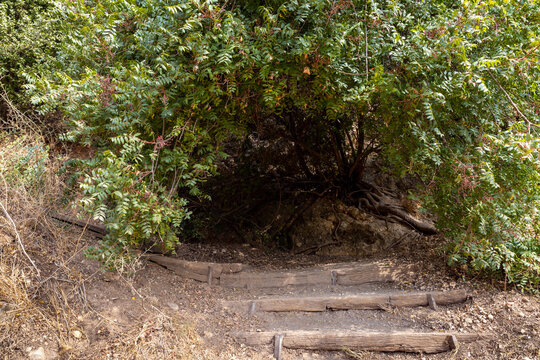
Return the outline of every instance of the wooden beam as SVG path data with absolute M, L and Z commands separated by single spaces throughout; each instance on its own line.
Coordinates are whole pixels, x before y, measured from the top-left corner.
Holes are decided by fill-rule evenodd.
M 331 272 L 327 270 L 318 270 L 274 272 L 249 273 L 245 272 L 237 274 L 225 274 L 221 276 L 220 283 L 222 286 L 238 288 L 242 288 L 246 287 L 253 288 L 284 287 L 290 285 L 304 285 L 327 284 L 331 284 Z
M 451 350 L 452 335 L 456 341 L 469 342 L 479 339 L 482 335 L 476 334 L 421 333 L 407 332 L 364 332 L 342 331 L 325 332 L 317 331 L 286 331 L 278 333 L 284 335 L 282 345 L 283 347 L 295 349 L 324 350 L 342 350 L 346 348 L 357 350 L 391 352 L 434 353 L 444 352 Z M 271 344 L 277 332 L 251 332 L 237 334 L 238 340 L 248 345 L 253 346 Z
M 409 276 L 413 271 L 411 267 L 407 266 L 394 266 L 377 263 L 364 264 L 354 263 L 341 265 L 341 268 L 339 264 L 305 270 L 293 271 L 277 271 L 256 273 L 244 272 L 237 274 L 224 274 L 220 279 L 221 286 L 242 288 L 246 287 L 253 288 L 285 287 L 291 285 L 331 285 L 335 284 L 342 285 L 356 285 L 374 282 L 389 282 L 399 280 Z
M 147 254 L 142 256 L 150 261 L 161 265 L 181 276 L 208 283 L 214 285 L 218 285 L 220 282 L 220 277 L 226 274 L 236 273 L 242 271 L 245 266 L 239 263 L 222 263 L 200 262 L 195 262 L 159 255 L 151 254 Z M 210 274 L 211 279 L 208 278 Z
M 362 295 L 330 296 L 310 297 L 283 297 L 244 301 L 224 301 L 222 305 L 226 308 L 243 313 L 256 309 L 257 311 L 270 312 L 304 311 L 309 312 L 320 312 L 328 310 L 367 310 L 380 309 L 386 306 L 405 307 L 428 306 L 427 293 L 410 293 L 412 294 Z M 467 294 L 465 290 L 453 290 L 455 291 L 437 292 L 430 293 L 439 305 L 446 305 L 463 302 L 467 299 Z
M 380 263 L 374 263 L 372 264 L 365 264 L 354 267 L 348 267 L 336 270 L 337 274 L 337 283 L 340 285 L 354 285 L 377 282 L 391 282 L 403 280 L 407 278 L 411 278 L 417 269 L 413 266 L 407 265 L 392 265 Z
M 54 219 L 77 226 L 82 227 L 97 234 L 101 237 L 105 236 L 108 233 L 105 227 L 100 225 L 96 225 L 90 224 L 86 221 L 84 221 L 71 217 L 55 213 L 49 215 Z

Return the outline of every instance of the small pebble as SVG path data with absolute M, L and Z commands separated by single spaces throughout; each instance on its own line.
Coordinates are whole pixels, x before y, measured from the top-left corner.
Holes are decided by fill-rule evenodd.
M 29 352 L 29 359 L 34 360 L 44 360 L 45 358 L 45 352 L 42 346 L 37 349 Z

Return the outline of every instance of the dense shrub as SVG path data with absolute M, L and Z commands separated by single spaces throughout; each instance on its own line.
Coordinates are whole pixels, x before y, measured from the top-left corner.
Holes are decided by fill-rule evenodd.
M 20 73 L 26 69 L 38 67 L 40 62 L 46 57 L 53 52 L 55 44 L 58 39 L 54 23 L 47 14 L 52 2 L 51 0 L 5 0 L 0 3 L 0 82 L 5 88 L 9 96 L 24 103 L 24 93 L 21 88 L 25 82 Z
M 505 271 L 509 280 L 528 286 L 538 286 L 540 268 L 538 230 L 539 181 L 538 177 L 539 69 L 540 4 L 533 0 L 511 1 L 367 1 L 335 0 L 236 2 L 209 0 L 182 2 L 169 0 L 60 0 L 54 13 L 67 37 L 48 71 L 28 75 L 33 100 L 46 111 L 60 107 L 68 117 L 65 139 L 99 147 L 100 153 L 95 159 L 79 162 L 86 174 L 82 188 L 86 195 L 82 203 L 112 230 L 108 245 L 137 243 L 157 232 L 171 246 L 176 232 L 190 214 L 186 193 L 201 196 L 198 184 L 216 171 L 216 159 L 221 156 L 219 144 L 231 132 L 241 133 L 245 128 L 267 130 L 291 143 L 297 169 L 286 168 L 308 178 L 354 185 L 361 181 L 366 159 L 371 152 L 380 152 L 398 173 L 418 174 L 426 183 L 426 206 L 438 214 L 438 225 L 452 240 L 451 261 L 470 262 L 474 270 Z

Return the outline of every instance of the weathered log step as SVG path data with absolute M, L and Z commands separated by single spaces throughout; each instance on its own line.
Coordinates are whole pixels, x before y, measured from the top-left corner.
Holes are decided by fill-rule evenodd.
M 227 287 L 246 288 L 263 288 L 310 285 L 357 285 L 378 282 L 391 282 L 411 278 L 414 273 L 413 267 L 407 266 L 393 266 L 380 263 L 371 263 L 369 264 L 344 264 L 343 268 L 337 264 L 330 267 L 326 267 L 295 271 L 284 271 L 262 272 L 258 273 L 250 272 L 243 272 L 236 274 L 223 274 L 220 279 L 220 285 Z
M 429 306 L 428 296 L 432 295 L 437 305 L 446 305 L 464 302 L 467 298 L 467 294 L 465 290 L 455 290 L 453 291 L 424 293 L 396 294 L 381 294 L 330 296 L 304 297 L 283 297 L 252 300 L 230 301 L 225 301 L 222 303 L 224 308 L 239 312 L 252 314 L 256 312 L 288 312 L 292 311 L 321 312 L 329 310 L 365 310 L 384 309 L 389 306 L 394 307 L 404 307 Z
M 298 349 L 339 351 L 346 349 L 370 351 L 393 352 L 434 353 L 449 351 L 457 347 L 459 341 L 466 342 L 471 342 L 483 337 L 479 334 L 447 333 L 426 333 L 404 332 L 380 332 L 336 331 L 331 332 L 309 331 L 274 331 L 270 332 L 249 332 L 236 334 L 236 338 L 245 345 L 256 346 L 272 344 L 273 340 L 279 335 L 281 339 L 279 344 L 285 348 Z
M 189 261 L 160 255 L 149 254 L 142 256 L 152 262 L 153 262 L 165 267 L 179 275 L 199 281 L 206 282 L 213 284 L 219 284 L 220 277 L 221 277 L 225 274 L 231 274 L 243 271 L 246 267 L 245 265 L 238 263 L 222 263 L 200 262 Z
M 356 285 L 377 282 L 390 282 L 412 277 L 415 269 L 411 266 L 396 266 L 388 264 L 378 263 L 361 264 L 357 263 L 332 264 L 315 268 L 293 271 L 247 272 L 248 266 L 239 263 L 223 264 L 204 262 L 194 262 L 158 255 L 149 254 L 144 257 L 175 272 L 181 276 L 212 284 L 235 288 L 265 288 L 308 285 Z

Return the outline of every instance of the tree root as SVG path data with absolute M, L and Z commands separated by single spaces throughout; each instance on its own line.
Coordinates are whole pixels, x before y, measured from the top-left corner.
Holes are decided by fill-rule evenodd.
M 413 217 L 402 208 L 388 203 L 384 199 L 385 195 L 385 191 L 374 185 L 363 182 L 359 191 L 364 196 L 358 200 L 359 204 L 358 206 L 369 210 L 378 215 L 383 215 L 389 217 L 397 218 L 402 223 L 425 235 L 433 235 L 438 233 L 437 229 L 431 224 L 420 221 Z

